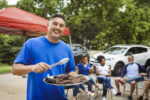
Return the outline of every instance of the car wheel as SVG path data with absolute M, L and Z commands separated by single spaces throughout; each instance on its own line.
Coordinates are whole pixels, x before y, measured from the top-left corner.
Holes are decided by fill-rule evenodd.
M 120 76 L 123 68 L 124 66 L 125 65 L 121 62 L 119 62 L 115 65 L 114 74 L 116 76 Z
M 150 59 L 146 62 L 145 67 L 146 69 L 149 65 L 150 67 Z

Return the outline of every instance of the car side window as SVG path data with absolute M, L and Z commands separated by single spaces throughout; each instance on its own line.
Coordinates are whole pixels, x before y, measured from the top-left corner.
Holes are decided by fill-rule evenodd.
M 147 52 L 147 48 L 139 47 L 137 47 L 137 53 L 142 53 Z
M 137 51 L 135 47 L 130 48 L 127 52 L 126 55 L 129 54 L 136 54 L 136 50 Z
M 130 48 L 126 54 L 126 55 L 130 53 L 133 54 L 137 54 L 147 52 L 147 48 L 139 47 L 134 47 Z

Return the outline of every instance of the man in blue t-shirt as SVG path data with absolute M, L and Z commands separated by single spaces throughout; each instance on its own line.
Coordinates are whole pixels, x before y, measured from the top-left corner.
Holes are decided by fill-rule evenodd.
M 121 95 L 120 89 L 119 82 L 123 83 L 127 81 L 127 83 L 130 79 L 131 80 L 133 81 L 129 82 L 131 85 L 131 92 L 129 97 L 128 95 L 128 100 L 132 100 L 132 95 L 134 91 L 136 83 L 137 82 L 133 79 L 137 79 L 135 78 L 139 77 L 139 71 L 146 71 L 146 69 L 142 66 L 141 65 L 134 62 L 134 58 L 131 54 L 130 56 L 129 54 L 128 59 L 129 64 L 125 65 L 122 71 L 121 76 L 121 77 L 115 79 L 115 83 L 118 91 L 116 95 L 118 96 Z M 124 77 L 125 76 L 127 77 Z
M 71 50 L 67 44 L 60 40 L 61 35 L 62 36 L 65 26 L 65 20 L 63 16 L 61 15 L 56 14 L 50 19 L 48 28 L 48 32 L 46 36 L 39 37 L 30 39 L 27 41 L 25 43 L 23 47 L 18 55 L 14 61 L 14 63 L 12 69 L 12 73 L 15 75 L 24 75 L 28 74 L 27 87 L 27 100 L 67 100 L 67 99 L 64 92 L 64 87 L 62 86 L 55 86 L 44 83 L 43 80 L 45 78 L 49 75 L 51 76 L 69 73 L 70 74 L 75 74 L 75 67 L 73 55 Z M 49 65 L 53 64 L 63 59 L 64 58 L 69 58 L 69 61 L 66 63 L 61 65 L 57 65 L 57 66 L 51 68 Z

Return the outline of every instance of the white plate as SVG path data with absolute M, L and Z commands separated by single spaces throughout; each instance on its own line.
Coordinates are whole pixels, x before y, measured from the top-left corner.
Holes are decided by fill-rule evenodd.
M 91 77 L 89 76 L 82 75 L 84 76 L 86 80 L 82 82 L 78 83 L 70 84 L 62 84 L 50 83 L 44 80 L 46 79 L 45 77 L 43 80 L 44 82 L 50 85 L 61 86 L 70 86 L 82 84 L 90 80 Z M 52 78 L 53 80 L 53 77 L 49 77 Z

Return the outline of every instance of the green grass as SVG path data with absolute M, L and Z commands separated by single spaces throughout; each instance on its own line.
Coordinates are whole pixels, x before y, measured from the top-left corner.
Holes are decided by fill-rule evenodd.
M 9 65 L 0 63 L 0 74 L 5 73 L 11 72 L 12 67 Z

